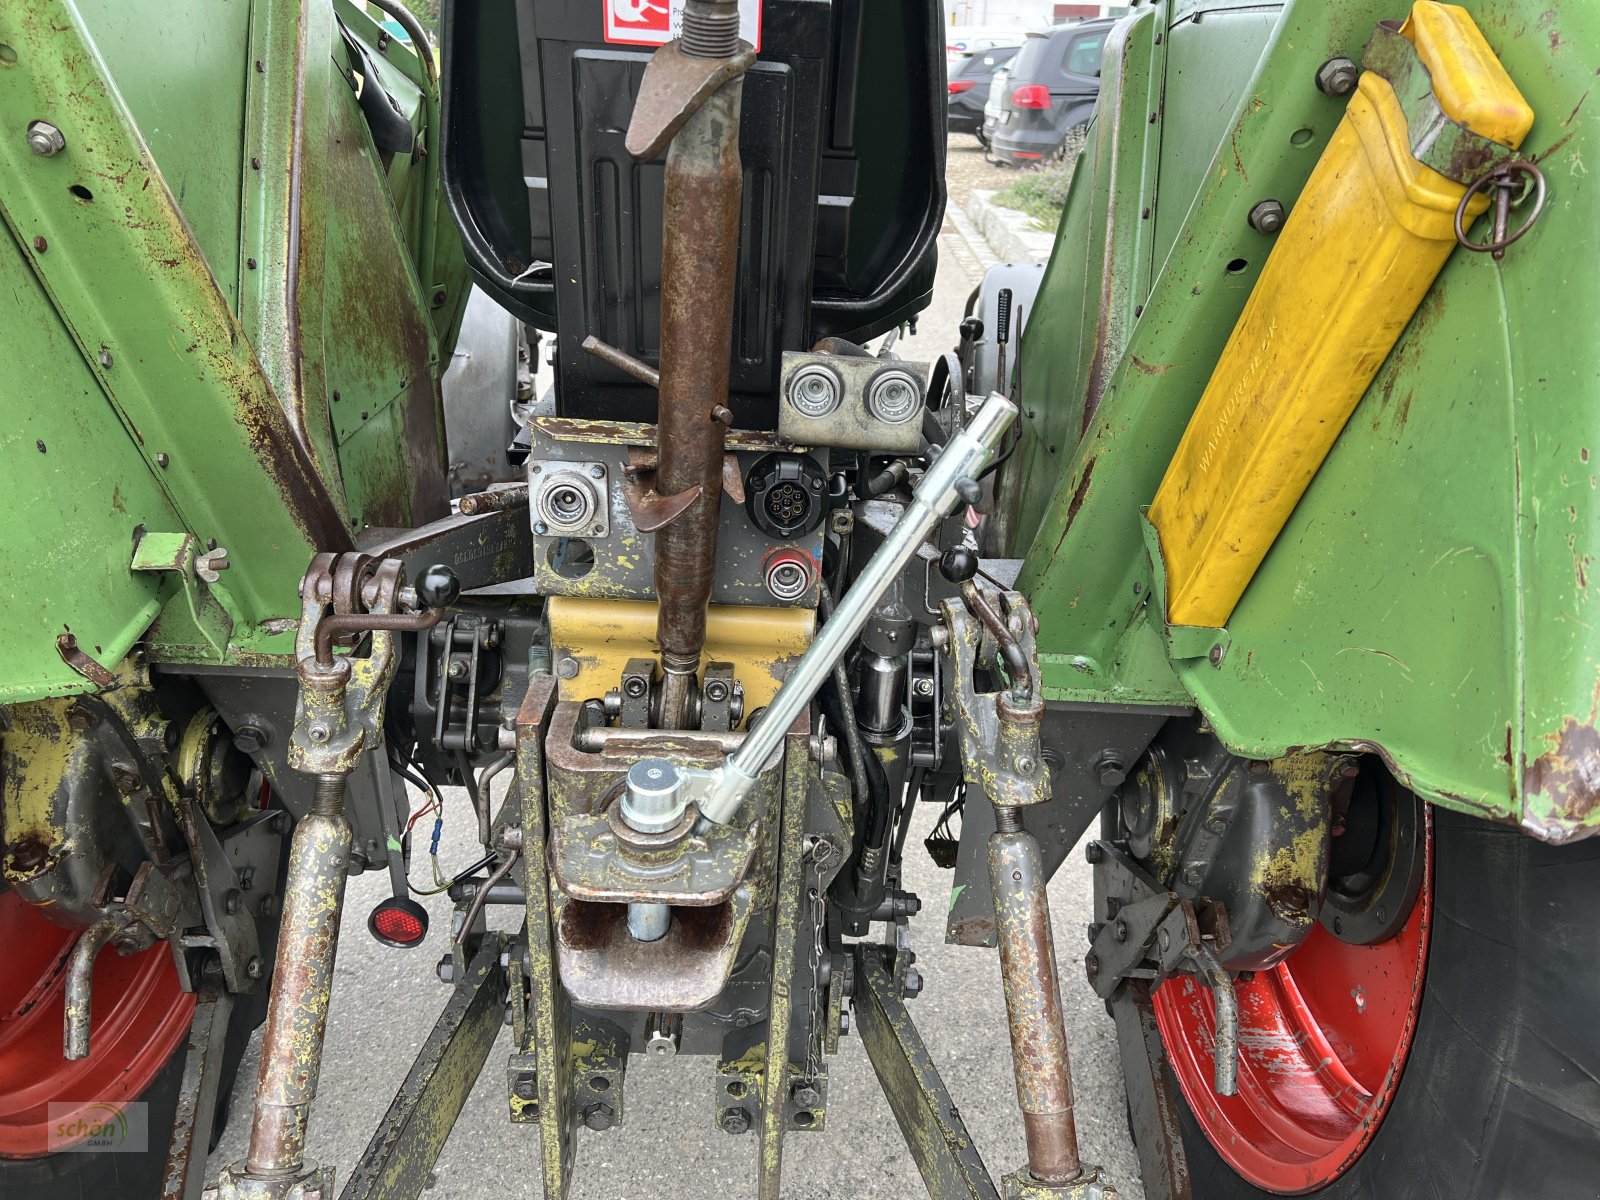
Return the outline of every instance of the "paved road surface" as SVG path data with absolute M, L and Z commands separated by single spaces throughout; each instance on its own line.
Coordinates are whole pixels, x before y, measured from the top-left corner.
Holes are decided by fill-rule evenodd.
M 366 934 L 365 916 L 384 893 L 388 875 L 373 872 L 350 882 L 319 1098 L 309 1135 L 312 1157 L 338 1166 L 342 1185 L 447 996 L 433 974 L 448 925 L 448 903 L 429 900 L 435 923 L 425 950 L 386 949 Z M 948 897 L 949 874 L 933 867 L 919 846 L 932 817 L 924 812 L 907 851 L 907 883 L 923 898 L 926 916 L 912 930 L 927 987 L 910 1007 L 986 1163 L 996 1177 L 1017 1167 L 1024 1157 L 995 952 L 944 946 L 939 918 Z M 756 1136 L 728 1136 L 714 1128 L 709 1059 L 647 1060 L 636 1056 L 628 1069 L 627 1127 L 602 1134 L 582 1132 L 574 1200 L 692 1200 L 754 1196 Z M 827 1132 L 786 1139 L 784 1195 L 792 1200 L 918 1200 L 926 1195 L 858 1039 L 851 1036 L 830 1065 L 832 1084 Z M 1141 1200 L 1111 1022 L 1083 979 L 1084 929 L 1090 917 L 1090 881 L 1081 854 L 1073 854 L 1049 889 L 1063 979 L 1083 1156 L 1108 1167 L 1125 1200 Z M 532 1200 L 540 1196 L 535 1131 L 506 1122 L 504 1058 L 511 1048 L 504 1033 L 442 1155 L 427 1197 L 443 1200 Z M 930 357 L 950 346 L 969 289 L 972 255 L 950 245 L 942 255 L 935 305 L 921 317 L 919 336 L 899 345 L 906 358 Z M 256 1063 L 254 1045 L 239 1074 L 233 1121 L 212 1161 L 212 1171 L 243 1156 Z M 447 869 L 468 863 L 473 849 L 464 793 L 449 793 L 444 859 Z M 419 882 L 426 878 L 426 861 L 413 864 Z

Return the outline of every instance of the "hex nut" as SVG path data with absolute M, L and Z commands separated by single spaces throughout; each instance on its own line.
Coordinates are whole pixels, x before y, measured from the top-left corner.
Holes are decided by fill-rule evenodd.
M 742 1108 L 729 1108 L 722 1111 L 719 1120 L 719 1126 L 726 1134 L 743 1134 L 750 1128 L 751 1122 L 748 1112 Z
M 1286 217 L 1283 205 L 1275 199 L 1268 199 L 1259 202 L 1251 209 L 1248 218 L 1250 226 L 1262 234 L 1273 235 L 1280 231 L 1285 223 Z
M 61 131 L 51 123 L 36 119 L 27 126 L 26 135 L 29 146 L 33 153 L 42 157 L 51 157 L 61 152 L 66 147 L 65 138 Z
M 1340 56 L 1329 59 L 1318 68 L 1316 75 L 1316 86 L 1324 93 L 1330 96 L 1344 96 L 1353 92 L 1359 80 L 1360 71 L 1358 67 L 1351 59 Z
M 584 1125 L 591 1130 L 600 1131 L 609 1129 L 615 1124 L 615 1115 L 614 1110 L 609 1104 L 602 1102 L 588 1104 L 583 1110 L 582 1115 Z

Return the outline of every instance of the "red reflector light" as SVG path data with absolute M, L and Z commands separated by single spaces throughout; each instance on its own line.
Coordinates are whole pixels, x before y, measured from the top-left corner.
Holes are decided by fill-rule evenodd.
M 428 914 L 422 906 L 409 898 L 391 897 L 377 904 L 368 918 L 369 931 L 378 941 L 394 947 L 409 948 L 422 943 L 428 928 Z
M 1015 151 L 1012 155 L 1014 158 L 1025 159 L 1042 159 L 1043 155 L 1039 153 L 1019 151 Z
M 948 91 L 951 95 L 960 94 L 972 90 L 975 85 L 975 81 L 971 80 L 958 80 L 950 80 L 947 85 Z
M 1013 105 L 1018 108 L 1033 109 L 1048 109 L 1050 105 L 1050 94 L 1047 86 L 1035 84 L 1020 86 L 1013 91 L 1011 99 Z

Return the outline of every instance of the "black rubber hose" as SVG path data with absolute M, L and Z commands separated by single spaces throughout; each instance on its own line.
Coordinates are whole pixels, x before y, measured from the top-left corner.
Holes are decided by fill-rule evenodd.
M 835 710 L 829 717 L 840 727 L 852 765 L 852 782 L 856 788 L 857 806 L 865 808 L 865 820 L 858 816 L 858 828 L 861 832 L 860 846 L 883 848 L 890 812 L 887 776 L 880 761 L 865 745 L 857 722 L 847 671 L 842 660 L 835 664 L 832 675 Z M 833 614 L 833 598 L 827 586 L 822 584 L 819 595 L 819 609 L 825 623 Z

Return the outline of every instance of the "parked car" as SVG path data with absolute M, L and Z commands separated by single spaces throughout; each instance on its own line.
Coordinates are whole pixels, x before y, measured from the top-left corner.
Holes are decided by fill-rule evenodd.
M 989 144 L 995 159 L 1017 166 L 1051 160 L 1061 153 L 1071 132 L 1089 123 L 1098 99 L 1100 66 L 1105 40 L 1115 20 L 1103 19 L 1062 26 L 1028 36 L 1009 65 L 1009 79 L 1000 100 L 1000 110 Z
M 987 151 L 991 147 L 994 130 L 999 122 L 1002 109 L 1002 104 L 1010 78 L 1010 63 L 998 67 L 991 77 L 988 93 L 983 112 L 983 120 L 978 138 Z
M 964 55 L 951 70 L 947 86 L 948 90 L 947 124 L 950 131 L 972 133 L 984 146 L 988 145 L 984 132 L 985 108 L 994 74 L 1013 58 L 1020 47 L 1013 45 L 994 47 Z

